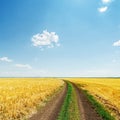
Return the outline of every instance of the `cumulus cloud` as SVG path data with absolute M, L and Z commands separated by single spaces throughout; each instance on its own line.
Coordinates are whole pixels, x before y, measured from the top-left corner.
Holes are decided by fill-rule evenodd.
M 115 42 L 114 41 L 113 46 L 120 46 L 120 40 L 119 40 Z
M 98 11 L 101 13 L 105 12 L 109 9 L 108 8 L 107 6 L 103 7 L 98 8 Z
M 5 62 L 12 62 L 12 60 L 7 57 L 2 57 L 1 56 L 0 61 Z
M 29 64 L 28 64 L 16 64 L 15 66 L 19 68 L 33 69 L 32 68 Z
M 59 36 L 54 32 L 49 32 L 46 30 L 44 30 L 43 33 L 40 33 L 33 35 L 32 40 L 32 45 L 36 47 L 45 48 L 43 47 L 52 48 L 56 46 L 60 46 L 59 41 Z

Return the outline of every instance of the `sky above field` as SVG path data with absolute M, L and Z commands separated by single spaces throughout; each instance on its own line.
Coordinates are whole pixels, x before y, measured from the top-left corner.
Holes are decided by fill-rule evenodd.
M 103 77 L 120 76 L 120 0 L 0 0 L 0 77 L 39 77 L 58 76 L 62 77 L 67 76 L 74 76 L 87 77 L 98 76 Z

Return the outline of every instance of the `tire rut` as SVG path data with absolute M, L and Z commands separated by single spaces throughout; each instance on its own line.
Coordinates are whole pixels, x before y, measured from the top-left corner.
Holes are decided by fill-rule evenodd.
M 44 108 L 41 109 L 43 110 L 40 110 L 30 118 L 28 119 L 31 120 L 56 120 L 61 109 L 61 107 L 64 101 L 65 95 L 66 97 L 67 89 L 67 85 L 66 82 L 62 90 L 63 91 L 61 91 L 56 95 L 48 102 Z
M 57 120 L 58 116 L 64 101 L 65 96 L 66 98 L 67 90 L 67 82 L 65 82 L 65 85 L 61 91 L 47 103 L 45 107 L 40 110 L 29 119 L 30 120 Z M 76 92 L 77 96 L 77 100 L 79 108 L 80 114 L 80 120 L 103 120 L 96 111 L 93 105 L 92 105 L 84 94 L 82 90 L 77 87 L 73 82 L 72 84 Z M 75 118 L 74 120 L 76 120 Z
M 100 117 L 98 113 L 96 111 L 93 105 L 92 105 L 84 94 L 82 90 L 77 87 L 74 83 L 72 83 L 76 91 L 78 102 L 80 113 L 80 120 L 103 120 L 102 117 Z

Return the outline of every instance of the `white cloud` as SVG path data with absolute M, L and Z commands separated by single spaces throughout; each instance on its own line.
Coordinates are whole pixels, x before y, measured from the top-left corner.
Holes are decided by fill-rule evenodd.
M 110 3 L 112 1 L 110 0 L 102 0 L 102 3 L 105 4 Z
M 59 36 L 54 32 L 49 32 L 46 30 L 44 30 L 43 33 L 39 33 L 35 35 L 33 35 L 32 40 L 32 42 L 33 46 L 42 48 L 47 47 L 48 48 L 52 48 L 56 46 L 57 46 L 61 45 L 59 43 Z
M 108 9 L 108 7 L 106 6 L 104 7 L 102 7 L 98 8 L 98 11 L 102 13 L 107 11 Z
M 2 57 L 1 59 L 0 57 L 0 61 L 5 62 L 12 62 L 12 60 L 7 57 Z
M 120 46 L 120 40 L 119 40 L 115 42 L 114 41 L 113 46 Z
M 15 66 L 19 68 L 33 69 L 32 68 L 29 64 L 28 64 L 16 64 Z
M 110 6 L 111 3 L 115 1 L 116 0 L 101 0 L 101 7 L 98 8 L 98 11 L 101 13 L 103 13 L 107 11 Z

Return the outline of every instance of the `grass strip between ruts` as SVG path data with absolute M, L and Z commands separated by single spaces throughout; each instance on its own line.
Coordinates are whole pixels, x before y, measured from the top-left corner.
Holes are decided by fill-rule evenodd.
M 66 94 L 66 96 L 60 112 L 57 120 L 80 120 L 79 110 L 78 106 L 77 97 L 75 90 L 73 86 L 70 82 L 67 82 L 68 86 L 67 96 Z

